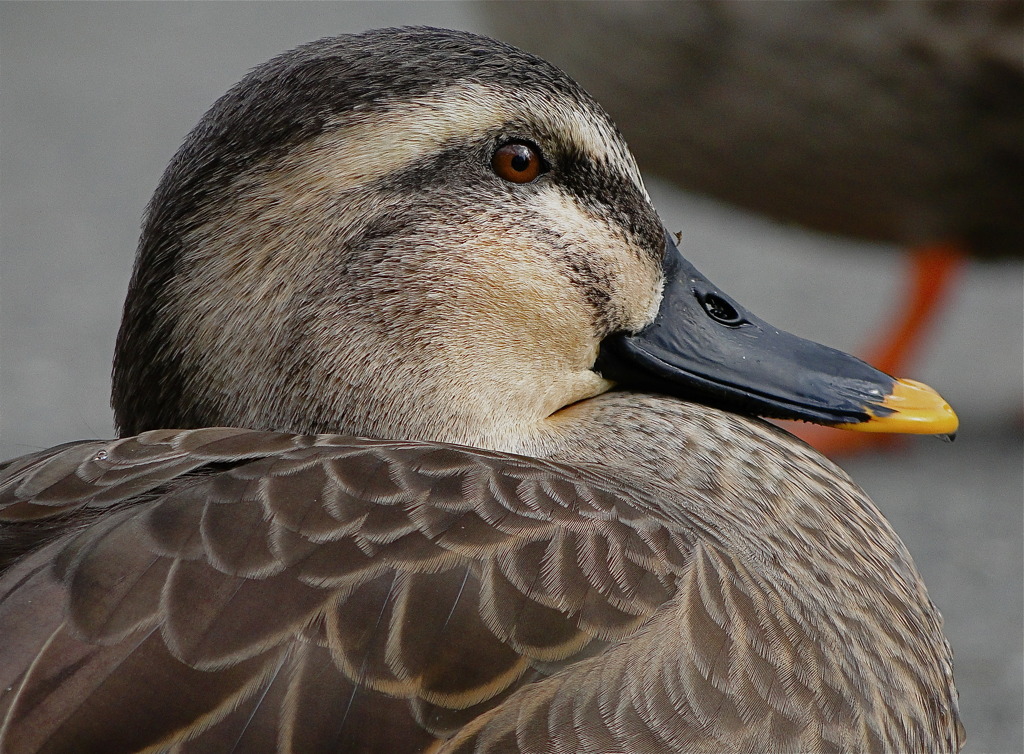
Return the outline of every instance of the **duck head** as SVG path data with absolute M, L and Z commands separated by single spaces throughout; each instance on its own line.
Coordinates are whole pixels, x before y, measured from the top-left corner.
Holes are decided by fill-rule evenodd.
M 255 69 L 211 108 L 174 156 L 148 209 L 115 356 L 113 406 L 123 435 L 154 428 L 222 425 L 456 442 L 499 449 L 522 449 L 524 436 L 541 431 L 562 408 L 619 387 L 650 391 L 751 414 L 886 431 L 952 433 L 956 417 L 930 388 L 892 378 L 845 354 L 771 328 L 715 287 L 683 259 L 652 207 L 634 160 L 609 116 L 574 82 L 549 63 L 501 43 L 468 33 L 408 27 L 326 39 L 292 50 Z

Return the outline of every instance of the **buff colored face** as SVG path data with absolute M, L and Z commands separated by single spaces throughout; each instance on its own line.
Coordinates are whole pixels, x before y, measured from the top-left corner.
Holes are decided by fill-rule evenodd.
M 422 434 L 492 445 L 517 426 L 540 423 L 562 407 L 605 391 L 612 385 L 593 370 L 601 340 L 613 331 L 638 331 L 656 316 L 662 286 L 660 228 L 634 165 L 608 123 L 570 112 L 565 104 L 525 94 L 513 103 L 504 91 L 478 85 L 461 85 L 437 94 L 429 103 L 406 102 L 395 105 L 383 119 L 342 118 L 335 128 L 302 145 L 272 167 L 238 178 L 230 193 L 188 237 L 188 273 L 174 280 L 174 298 L 190 304 L 174 333 L 197 372 L 210 384 L 238 384 L 268 371 L 258 366 L 272 344 L 277 351 L 302 353 L 303 368 L 290 370 L 290 378 L 335 387 L 335 406 L 319 407 L 320 416 L 345 416 L 329 425 L 355 432 L 385 432 L 383 425 L 419 423 Z M 608 204 L 630 202 L 652 230 L 644 237 L 601 214 L 603 210 L 558 177 L 573 163 L 618 187 Z M 537 174 L 529 181 L 510 180 L 495 172 L 495 153 L 509 143 L 521 147 Z M 232 404 L 232 420 L 247 426 L 286 406 L 268 405 L 258 398 Z M 356 395 L 369 382 L 396 409 L 372 421 Z M 460 406 L 463 416 L 438 418 L 430 406 Z M 402 396 L 420 395 L 415 415 L 402 410 Z

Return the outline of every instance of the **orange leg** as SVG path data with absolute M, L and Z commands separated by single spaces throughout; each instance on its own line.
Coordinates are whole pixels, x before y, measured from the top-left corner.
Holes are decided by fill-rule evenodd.
M 910 251 L 906 288 L 907 305 L 894 328 L 890 329 L 888 336 L 873 348 L 864 360 L 892 376 L 904 376 L 909 369 L 933 323 L 947 300 L 966 263 L 967 257 L 963 247 L 953 242 L 916 247 Z M 826 455 L 834 458 L 876 448 L 891 446 L 897 439 L 892 435 L 851 432 L 797 422 L 779 422 L 787 429 L 800 437 Z

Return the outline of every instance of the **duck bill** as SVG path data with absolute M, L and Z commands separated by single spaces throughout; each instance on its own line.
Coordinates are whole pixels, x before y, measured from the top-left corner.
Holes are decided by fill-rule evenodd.
M 799 420 L 858 431 L 953 435 L 959 423 L 954 412 L 935 390 L 921 383 L 893 378 L 848 354 L 774 328 L 745 309 L 711 283 L 684 259 L 667 233 L 664 264 L 665 286 L 656 320 L 636 334 L 618 333 L 603 341 L 595 369 L 623 387 L 662 393 L 746 414 L 780 419 Z

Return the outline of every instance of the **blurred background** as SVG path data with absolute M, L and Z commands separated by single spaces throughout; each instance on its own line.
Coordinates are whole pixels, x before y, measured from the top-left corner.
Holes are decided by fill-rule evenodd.
M 1022 752 L 1024 553 L 1024 274 L 1011 229 L 985 230 L 983 213 L 967 207 L 1020 206 L 1012 176 L 971 172 L 971 149 L 1006 137 L 1005 125 L 1024 110 L 1023 80 L 997 39 L 986 47 L 987 21 L 970 14 L 959 20 L 948 2 L 927 24 L 883 11 L 888 4 L 687 3 L 683 15 L 666 16 L 666 6 L 631 3 L 627 14 L 585 3 L 562 9 L 543 3 L 293 3 L 0 3 L 0 460 L 70 440 L 113 435 L 108 397 L 113 346 L 143 210 L 166 164 L 202 113 L 249 69 L 283 50 L 323 36 L 389 25 L 424 24 L 490 33 L 552 58 L 599 96 L 638 151 L 653 199 L 670 231 L 681 231 L 683 253 L 726 291 L 775 325 L 860 355 L 883 331 L 904 297 L 905 243 L 964 215 L 963 235 L 1003 258 L 969 262 L 906 375 L 936 386 L 961 415 L 961 435 L 952 446 L 930 438 L 915 438 L 840 462 L 877 502 L 906 542 L 947 622 L 970 753 Z M 942 86 L 956 87 L 965 56 L 984 54 L 987 74 L 959 116 L 972 128 L 976 103 L 1003 119 L 972 132 L 966 143 L 945 143 L 925 127 L 939 116 L 917 109 L 933 107 L 945 117 L 962 99 L 942 100 Z M 894 166 L 880 188 L 857 184 L 827 152 L 803 154 L 795 141 L 830 146 L 821 126 L 845 115 L 860 124 L 832 146 L 849 154 L 861 177 L 887 161 Z M 881 85 L 875 104 L 897 128 L 893 155 L 882 138 L 863 155 L 854 151 L 870 133 L 869 106 Z M 1020 35 L 1022 2 L 1008 2 L 997 23 Z M 772 87 L 780 83 L 813 103 L 806 112 L 788 105 Z M 963 158 L 947 175 L 931 168 L 944 151 Z M 847 18 L 814 16 L 823 5 L 854 8 Z M 900 208 L 898 220 L 878 221 L 880 207 Z M 1003 150 L 1001 160 L 1024 175 L 1024 163 Z M 838 28 L 835 44 L 811 32 Z M 913 170 L 897 160 L 909 151 L 917 162 Z M 842 221 L 829 228 L 829 205 Z

